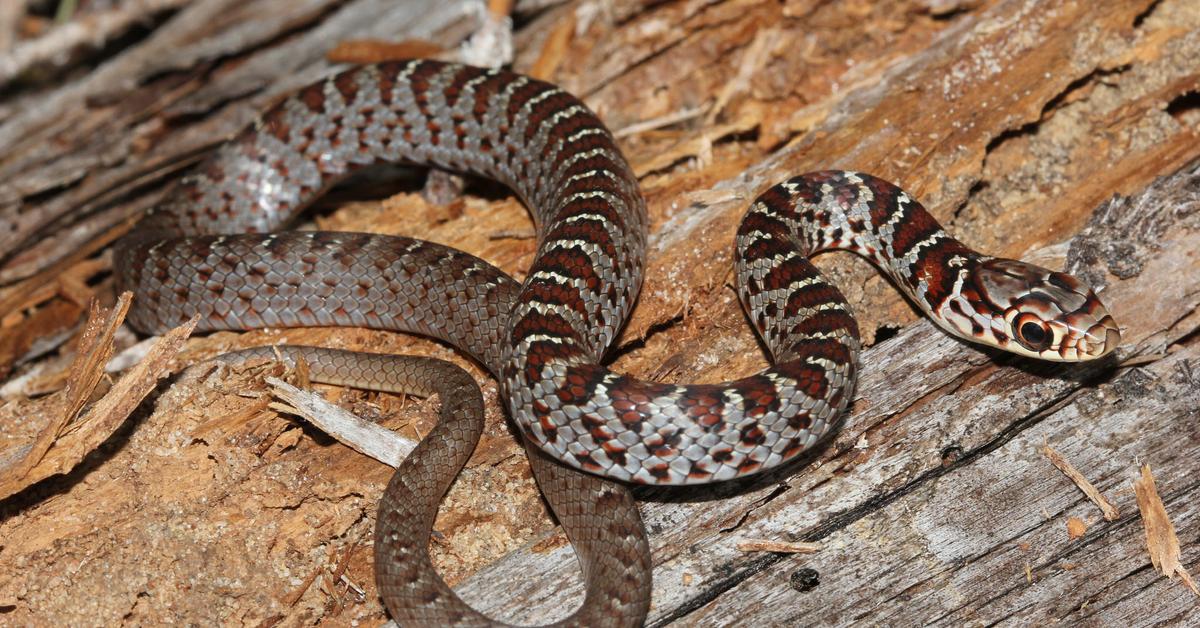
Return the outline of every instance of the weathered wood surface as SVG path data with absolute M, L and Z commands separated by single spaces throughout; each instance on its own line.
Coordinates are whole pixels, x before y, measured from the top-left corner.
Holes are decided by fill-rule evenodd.
M 527 16 L 516 32 L 517 68 L 557 67 L 550 78 L 580 94 L 617 130 L 684 111 L 676 127 L 626 134 L 623 145 L 643 180 L 654 228 L 646 289 L 614 360 L 618 370 L 668 381 L 718 381 L 754 371 L 763 361 L 727 283 L 731 234 L 750 197 L 790 173 L 824 167 L 860 168 L 895 180 L 917 195 L 958 236 L 983 250 L 1061 266 L 1093 278 L 1126 331 L 1122 356 L 1163 355 L 1143 366 L 1044 366 L 967 347 L 925 324 L 865 263 L 841 254 L 820 259 L 851 300 L 870 339 L 893 323 L 904 328 L 867 349 L 857 400 L 838 438 L 808 464 L 737 486 L 640 493 L 656 559 L 653 624 L 879 624 L 1085 621 L 1100 624 L 1184 623 L 1200 606 L 1188 589 L 1151 571 L 1130 486 L 1138 462 L 1150 463 L 1181 537 L 1185 567 L 1200 573 L 1197 402 L 1200 397 L 1200 181 L 1194 160 L 1200 156 L 1200 7 L 1186 0 L 837 3 L 738 1 L 567 3 Z M 371 581 L 369 543 L 374 505 L 389 470 L 265 409 L 260 375 L 201 370 L 177 379 L 78 469 L 0 503 L 1 618 L 154 623 L 173 618 L 248 622 L 377 621 L 383 618 Z M 212 1 L 196 2 L 96 68 L 54 85 L 22 88 L 0 102 L 0 211 L 22 217 L 22 230 L 3 236 L 5 303 L 61 276 L 54 257 L 103 247 L 102 233 L 154 201 L 165 181 L 283 92 L 327 71 L 322 55 L 346 38 L 421 38 L 453 48 L 479 14 L 447 3 Z M 548 521 L 520 453 L 495 404 L 495 386 L 476 368 L 489 399 L 489 427 L 479 451 L 444 506 L 433 548 L 443 573 L 480 607 L 523 622 L 563 614 L 580 592 L 570 549 Z M 475 252 L 519 276 L 533 251 L 528 219 L 515 200 L 469 198 L 446 209 L 425 206 L 416 194 L 348 203 L 324 202 L 319 227 L 416 234 Z M 292 330 L 197 338 L 179 359 L 181 365 L 229 348 L 286 340 L 453 356 L 445 347 L 364 330 Z M 428 429 L 429 403 L 402 405 L 395 397 L 336 391 L 347 407 L 413 434 Z M 1120 508 L 1122 517 L 1110 523 L 1037 450 L 1045 441 L 1065 455 Z M 40 310 L 70 312 L 78 287 L 3 314 L 5 336 L 29 335 Z M 71 343 L 16 368 L 16 381 L 46 393 L 72 354 Z M 0 432 L 13 443 L 42 422 L 19 397 L 0 408 Z M 820 553 L 794 556 L 738 551 L 745 539 L 820 541 Z M 1091 525 L 1079 540 L 1065 532 L 1070 515 Z M 342 575 L 366 591 L 360 599 L 339 582 Z M 1157 175 L 1179 174 L 1147 191 Z M 1107 203 L 1116 192 L 1136 200 Z

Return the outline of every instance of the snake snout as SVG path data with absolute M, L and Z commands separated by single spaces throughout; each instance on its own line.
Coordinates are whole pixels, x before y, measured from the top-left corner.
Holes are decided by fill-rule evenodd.
M 1111 316 L 1105 316 L 1100 322 L 1090 328 L 1085 332 L 1078 345 L 1078 351 L 1081 359 L 1087 360 L 1100 358 L 1112 352 L 1120 343 L 1121 337 L 1120 330 Z

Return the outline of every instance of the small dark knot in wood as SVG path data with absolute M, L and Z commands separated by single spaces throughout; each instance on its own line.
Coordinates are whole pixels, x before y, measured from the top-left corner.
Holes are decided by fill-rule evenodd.
M 790 586 L 795 590 L 802 593 L 810 591 L 819 585 L 819 572 L 811 568 L 803 568 L 792 573 L 789 579 Z
M 943 448 L 941 452 L 941 463 L 943 467 L 948 467 L 958 462 L 965 453 L 962 447 L 956 444 Z

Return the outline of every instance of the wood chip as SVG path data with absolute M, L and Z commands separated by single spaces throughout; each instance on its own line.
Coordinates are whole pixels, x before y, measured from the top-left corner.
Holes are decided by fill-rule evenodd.
M 1076 517 L 1070 517 L 1067 521 L 1066 526 L 1069 537 L 1073 540 L 1080 538 L 1085 535 L 1088 527 L 1084 521 Z
M 488 0 L 487 6 L 489 13 L 497 17 L 506 17 L 511 15 L 515 2 L 515 0 Z
M 340 442 L 376 460 L 396 468 L 418 443 L 393 431 L 363 419 L 327 401 L 315 392 L 302 390 L 274 377 L 269 377 L 266 381 L 271 385 L 273 395 L 283 403 L 273 402 L 269 406 L 278 411 L 302 417 Z
M 736 76 L 732 80 L 728 81 L 718 93 L 715 102 L 709 111 L 706 120 L 706 126 L 712 126 L 734 96 L 749 90 L 752 79 L 759 73 L 771 57 L 771 52 L 781 36 L 781 31 L 777 29 L 765 29 L 757 32 L 754 39 L 742 55 Z
M 397 42 L 372 39 L 344 40 L 326 54 L 326 58 L 334 63 L 370 64 L 403 59 L 432 57 L 445 52 L 444 48 L 435 43 L 419 39 L 413 39 Z
M 821 548 L 820 543 L 806 542 L 793 542 L 753 539 L 749 539 L 737 542 L 736 549 L 743 552 L 770 552 L 794 554 L 799 553 L 817 553 Z
M 302 355 L 296 357 L 294 369 L 294 382 L 297 387 L 306 390 L 311 389 L 312 385 L 310 374 L 310 367 L 306 359 Z M 276 357 L 282 361 L 282 357 L 279 353 L 279 349 L 275 347 Z
M 71 265 L 51 280 L 41 276 L 20 284 L 0 298 L 0 316 L 4 316 L 4 324 L 0 326 L 0 376 L 7 376 L 18 359 L 30 359 L 30 351 L 39 354 L 51 351 L 68 339 L 95 295 L 88 282 L 101 272 L 109 269 L 109 262 L 102 258 L 90 258 Z M 53 385 L 48 391 L 44 388 L 39 392 L 48 392 L 62 387 Z M 65 374 L 59 373 L 60 377 L 65 384 Z
M 113 387 L 81 415 L 82 411 L 97 391 L 100 383 L 107 377 L 104 368 L 113 352 L 113 336 L 125 317 L 132 295 L 127 292 L 121 295 L 110 311 L 93 304 L 78 347 L 78 354 L 70 370 L 66 388 L 35 403 L 30 414 L 43 414 L 50 418 L 33 443 L 24 446 L 24 451 L 1 457 L 9 461 L 0 465 L 0 498 L 7 497 L 42 479 L 71 470 L 120 426 L 168 371 L 168 367 L 197 323 L 197 318 L 165 334 L 148 353 L 145 359 L 125 373 Z
M 87 260 L 127 233 L 137 221 L 125 217 L 112 224 L 97 227 L 100 233 L 91 233 L 82 241 L 77 241 L 78 230 L 69 231 L 62 237 L 48 238 L 11 257 L 0 271 L 0 283 L 17 282 L 0 291 L 0 317 L 6 317 L 32 300 L 42 301 L 61 292 L 59 282 L 65 274 L 77 275 L 81 273 L 96 272 L 109 266 L 109 256 L 89 262 Z M 46 265 L 45 260 L 55 260 Z
M 528 75 L 543 80 L 551 80 L 565 58 L 576 27 L 575 12 L 570 12 L 566 17 L 558 22 L 546 37 L 537 58 L 530 68 Z
M 83 310 L 70 300 L 58 299 L 36 310 L 19 325 L 10 328 L 0 329 L 0 377 L 6 377 L 18 360 L 27 355 L 37 343 L 70 336 L 70 332 L 77 324 Z
M 1056 467 L 1077 485 L 1088 498 L 1099 507 L 1106 521 L 1115 521 L 1120 517 L 1118 509 L 1105 499 L 1094 485 L 1089 481 L 1069 462 L 1059 453 L 1047 445 L 1043 445 L 1042 452 L 1050 461 Z
M 0 292 L 0 317 L 8 317 L 14 313 L 31 308 L 50 300 L 59 295 L 75 301 L 90 301 L 91 289 L 86 287 L 86 282 L 101 272 L 108 269 L 109 262 L 102 259 L 87 259 L 94 251 L 94 245 L 89 247 L 53 264 L 47 269 Z M 102 241 L 106 244 L 127 231 L 127 225 L 123 224 L 118 227 L 110 230 L 104 234 Z
M 1175 529 L 1166 512 L 1165 507 L 1157 491 L 1149 464 L 1144 464 L 1141 468 L 1141 477 L 1133 482 L 1138 506 L 1143 522 L 1148 550 L 1152 564 L 1156 570 L 1171 579 L 1178 575 L 1187 587 L 1200 597 L 1200 589 L 1189 573 L 1179 562 L 1181 551 Z

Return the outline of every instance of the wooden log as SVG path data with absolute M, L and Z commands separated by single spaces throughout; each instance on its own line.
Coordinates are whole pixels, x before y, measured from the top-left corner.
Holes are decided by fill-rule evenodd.
M 1200 106 L 1200 7 L 1186 0 L 827 3 L 813 0 L 650 3 L 559 3 L 529 15 L 515 32 L 517 70 L 535 69 L 584 97 L 618 133 L 647 195 L 654 233 L 643 298 L 613 355 L 616 370 L 664 381 L 721 381 L 753 372 L 765 362 L 728 285 L 732 232 L 751 197 L 788 174 L 828 166 L 867 170 L 902 183 L 962 240 L 983 250 L 1068 269 L 1096 284 L 1124 327 L 1126 344 L 1117 360 L 1142 359 L 1141 365 L 1043 366 L 966 346 L 932 328 L 863 262 L 841 254 L 818 259 L 850 298 L 871 343 L 854 405 L 838 438 L 806 463 L 741 484 L 698 489 L 641 491 L 656 564 L 653 625 L 1044 622 L 1183 623 L 1198 603 L 1188 588 L 1151 572 L 1131 486 L 1140 461 L 1149 461 L 1180 538 L 1182 567 L 1199 573 L 1195 498 L 1198 305 Z M 0 615 L 11 622 L 376 622 L 385 618 L 371 581 L 370 540 L 375 504 L 390 471 L 269 410 L 261 371 L 228 374 L 202 367 L 173 382 L 79 467 L 0 503 Z M 156 201 L 165 182 L 283 93 L 331 70 L 322 56 L 346 39 L 429 39 L 451 49 L 479 23 L 470 3 L 304 2 L 202 0 L 82 73 L 0 96 L 0 211 L 21 225 L 0 237 L 3 334 L 23 334 L 39 310 L 88 290 L 111 299 L 108 281 L 89 266 L 129 217 Z M 181 366 L 228 349 L 284 340 L 435 355 L 474 368 L 488 399 L 489 423 L 479 450 L 444 504 L 432 546 L 441 572 L 480 608 L 529 623 L 564 615 L 581 591 L 571 551 L 548 518 L 485 374 L 442 345 L 364 330 L 283 330 L 193 338 L 178 358 Z M 368 175 L 321 204 L 317 227 L 419 235 L 471 251 L 520 277 L 533 253 L 529 219 L 515 199 L 470 196 L 447 207 L 429 206 L 410 185 L 406 193 L 364 203 L 356 190 L 381 187 Z M 433 420 L 430 403 L 327 389 L 346 408 L 418 438 Z M 74 356 L 72 342 L 15 364 L 14 377 L 49 393 Z M 1039 452 L 1046 443 L 1065 455 L 1122 513 L 1112 523 Z M 14 445 L 46 420 L 18 398 L 0 406 L 0 433 Z M 814 555 L 741 551 L 746 540 L 821 544 Z M 1074 540 L 1065 527 L 1072 516 L 1088 528 Z

